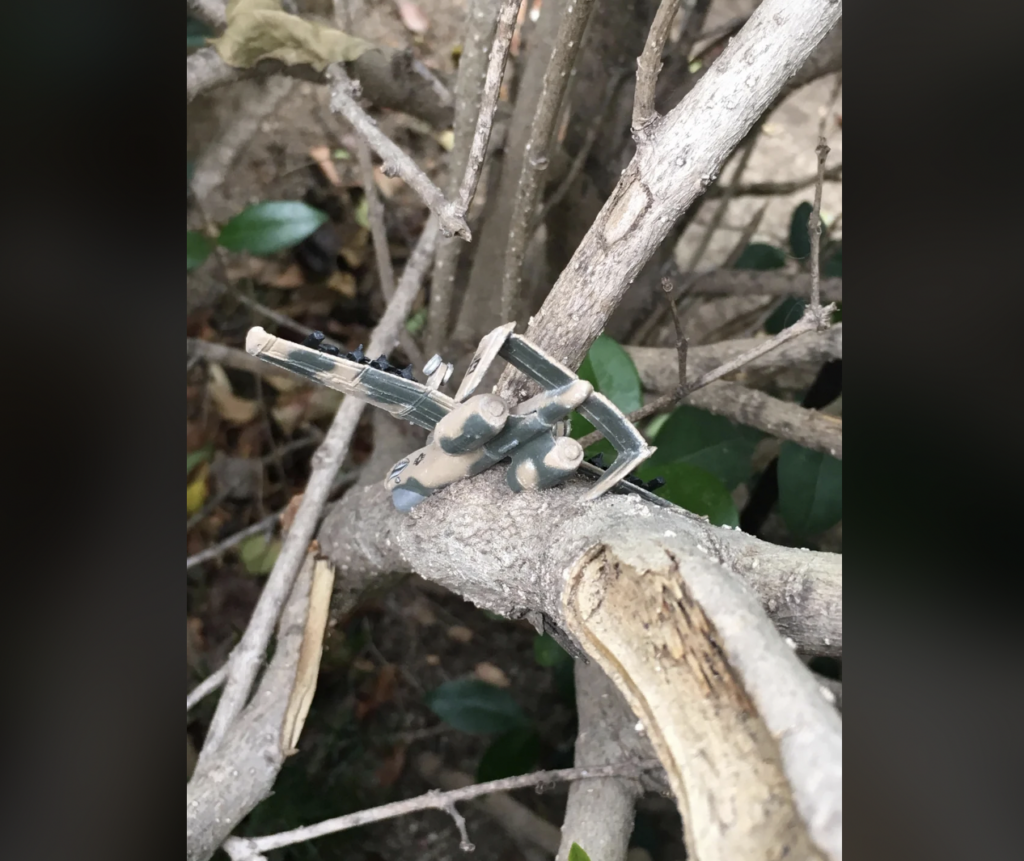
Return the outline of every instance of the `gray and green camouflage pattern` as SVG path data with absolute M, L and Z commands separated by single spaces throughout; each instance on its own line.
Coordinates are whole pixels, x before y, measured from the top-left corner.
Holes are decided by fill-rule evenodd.
M 618 484 L 655 451 L 610 400 L 514 331 L 510 322 L 483 338 L 454 399 L 438 391 L 451 370 L 436 358 L 427 367 L 432 371 L 426 384 L 411 379 L 410 369 L 399 372 L 382 357 L 371 362 L 359 350 L 341 356 L 278 338 L 255 326 L 247 335 L 246 349 L 250 354 L 346 394 L 353 395 L 431 432 L 426 445 L 394 465 L 384 481 L 398 510 L 407 511 L 434 492 L 458 480 L 478 474 L 505 459 L 512 458 L 505 479 L 514 492 L 546 489 L 563 481 L 583 466 L 588 474 L 600 473 L 600 477 L 582 496 L 592 500 Z M 499 356 L 543 385 L 546 391 L 512 407 L 494 393 L 474 394 L 494 360 Z M 614 462 L 603 472 L 583 462 L 583 451 L 578 442 L 565 435 L 569 413 L 577 411 L 602 432 L 618 453 Z M 318 345 L 322 337 L 315 333 L 307 342 Z M 650 496 L 642 487 L 629 487 Z

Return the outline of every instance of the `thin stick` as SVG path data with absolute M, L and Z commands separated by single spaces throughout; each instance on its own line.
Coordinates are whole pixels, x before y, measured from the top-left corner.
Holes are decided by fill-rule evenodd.
M 505 320 L 515 320 L 518 310 L 522 266 L 530 227 L 534 224 L 534 210 L 541 185 L 540 176 L 549 163 L 548 152 L 560 112 L 561 105 L 578 49 L 595 0 L 574 0 L 567 8 L 559 25 L 551 57 L 545 72 L 521 168 L 506 251 L 502 291 L 502 315 Z
M 666 295 L 666 300 L 672 317 L 677 339 L 676 347 L 678 359 L 679 383 L 681 387 L 686 385 L 687 373 L 688 340 L 685 336 L 679 313 L 672 295 L 674 286 L 670 278 L 662 278 L 662 287 Z
M 187 570 L 211 560 L 217 558 L 249 537 L 268 531 L 274 527 L 278 521 L 282 512 L 278 511 L 271 514 L 251 525 L 233 534 L 222 541 L 187 558 L 186 565 Z
M 531 236 L 546 219 L 550 213 L 561 201 L 571 188 L 584 166 L 592 148 L 614 105 L 614 98 L 619 88 L 629 74 L 628 70 L 622 70 L 608 82 L 602 109 L 590 126 L 583 144 L 558 187 L 546 200 L 530 229 Z
M 229 677 L 208 731 L 197 769 L 207 760 L 221 743 L 245 705 L 282 608 L 290 593 L 338 471 L 346 455 L 365 403 L 357 398 L 345 398 L 325 438 L 312 459 L 313 469 L 297 512 L 245 632 L 229 659 Z M 430 217 L 409 259 L 393 298 L 370 338 L 369 353 L 387 353 L 394 347 L 433 257 L 438 233 L 438 218 Z
M 460 186 L 458 200 L 453 208 L 461 216 L 465 215 L 473 198 L 483 166 L 487 147 L 490 136 L 511 41 L 521 0 L 503 0 L 498 13 L 496 31 L 489 58 L 476 126 L 470 149 L 467 166 Z
M 733 359 L 702 375 L 690 384 L 682 384 L 673 392 L 667 394 L 631 413 L 627 417 L 631 422 L 635 423 L 652 415 L 669 410 L 694 392 L 731 373 L 798 336 L 810 331 L 818 331 L 822 330 L 821 319 L 828 320 L 836 305 L 832 304 L 815 310 L 810 307 L 806 308 L 802 317 L 796 323 Z M 584 448 L 603 438 L 603 434 L 597 430 L 578 440 Z
M 386 300 L 390 302 L 395 290 L 395 279 L 385 226 L 383 205 L 376 185 L 371 154 L 367 143 L 360 137 L 357 144 L 357 152 L 368 209 L 368 219 L 374 248 L 381 288 Z
M 733 193 L 733 197 L 754 196 L 773 196 L 790 194 L 813 185 L 817 182 L 818 178 L 817 174 L 810 176 L 790 181 L 765 181 L 739 185 Z M 826 170 L 824 174 L 824 181 L 842 182 L 842 163 Z M 716 187 L 710 189 L 705 193 L 707 197 L 712 198 L 720 197 L 725 193 L 724 189 Z
M 258 302 L 250 297 L 238 288 L 233 288 L 233 292 L 236 298 L 257 313 L 283 326 L 293 329 L 303 335 L 309 336 L 315 330 Z M 325 337 L 322 343 L 334 346 L 343 351 L 347 349 L 343 344 L 329 337 Z M 280 374 L 280 369 L 273 368 L 271 375 Z
M 456 212 L 440 190 L 409 156 L 381 131 L 374 120 L 363 110 L 354 97 L 356 85 L 348 75 L 342 64 L 334 64 L 327 69 L 327 75 L 332 84 L 331 110 L 344 116 L 370 146 L 384 161 L 384 173 L 388 175 L 398 175 L 415 191 L 436 216 L 441 230 L 447 235 L 457 235 L 467 241 L 471 240 L 471 232 L 463 217 Z
M 448 192 L 457 198 L 455 206 L 464 217 L 473 199 L 485 161 L 505 68 L 521 0 L 505 0 L 494 18 L 486 15 L 481 7 L 471 3 L 465 52 L 461 61 L 456 91 L 455 139 L 451 162 L 453 173 Z M 447 339 L 452 315 L 452 305 L 456 274 L 463 245 L 452 240 L 444 240 L 439 248 L 430 293 L 426 338 L 428 354 L 439 352 Z M 489 32 L 493 26 L 494 34 L 481 85 L 479 71 L 483 59 L 475 42 L 477 37 Z M 466 139 L 470 132 L 471 119 L 465 113 L 476 105 L 476 121 L 467 149 Z M 458 181 L 457 172 L 462 170 L 462 180 Z M 507 21 L 511 9 L 511 25 Z
M 205 679 L 194 688 L 187 696 L 187 712 L 192 709 L 195 705 L 209 694 L 219 688 L 227 677 L 228 667 L 227 662 Z
M 658 77 L 662 66 L 662 55 L 672 22 L 678 10 L 681 0 L 661 0 L 647 38 L 645 46 L 637 61 L 636 84 L 631 126 L 635 136 L 659 116 L 655 108 L 655 94 Z
M 818 176 L 815 188 L 814 200 L 808 226 L 810 236 L 811 252 L 811 286 L 810 297 L 811 307 L 816 309 L 820 308 L 820 255 L 821 225 L 820 210 L 826 158 L 830 150 L 824 137 L 820 136 L 816 150 L 818 161 Z
M 433 790 L 415 798 L 387 804 L 291 830 L 261 837 L 241 839 L 233 837 L 225 841 L 224 848 L 237 861 L 248 858 L 255 854 L 310 840 L 333 833 L 419 811 L 432 809 L 450 812 L 449 805 L 497 792 L 504 792 L 527 787 L 560 782 L 631 775 L 661 766 L 656 759 L 587 768 L 568 768 L 505 778 L 443 792 Z

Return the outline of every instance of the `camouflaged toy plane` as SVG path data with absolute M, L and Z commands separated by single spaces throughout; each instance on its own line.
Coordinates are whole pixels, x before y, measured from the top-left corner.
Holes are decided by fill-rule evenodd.
M 553 487 L 580 469 L 599 478 L 582 496 L 592 500 L 625 481 L 629 489 L 647 496 L 662 483 L 657 479 L 646 486 L 630 473 L 655 451 L 616 406 L 575 374 L 514 331 L 515 323 L 508 323 L 484 337 L 454 398 L 440 392 L 454 368 L 435 355 L 424 368 L 426 383 L 415 381 L 411 365 L 401 370 L 390 365 L 385 356 L 372 360 L 359 349 L 345 354 L 323 343 L 324 335 L 315 331 L 301 344 L 274 337 L 258 326 L 249 330 L 246 341 L 247 353 L 348 395 L 356 396 L 430 432 L 427 445 L 392 466 L 385 481 L 397 509 L 407 511 L 436 491 L 456 481 L 480 473 L 508 457 L 512 460 L 505 479 L 514 492 Z M 500 357 L 541 384 L 546 391 L 512 407 L 495 393 L 474 394 L 496 357 Z M 568 436 L 568 415 L 576 410 L 602 432 L 618 454 L 607 470 L 597 458 L 585 464 L 581 444 Z

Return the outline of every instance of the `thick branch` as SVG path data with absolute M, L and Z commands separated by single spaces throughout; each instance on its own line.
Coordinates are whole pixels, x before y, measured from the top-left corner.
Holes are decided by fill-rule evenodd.
M 804 364 L 820 364 L 842 357 L 842 340 L 843 328 L 841 323 L 822 332 L 808 333 L 804 337 L 790 341 L 744 366 L 742 372 L 743 376 L 751 375 L 760 378 L 789 367 Z M 675 348 L 628 346 L 624 348 L 635 364 L 644 390 L 652 392 L 670 392 L 678 388 L 679 378 Z M 689 367 L 694 374 L 701 375 L 747 352 L 763 340 L 751 338 L 730 340 L 691 348 L 688 353 Z
M 580 502 L 580 481 L 540 493 L 512 494 L 499 468 L 445 489 L 405 515 L 397 514 L 380 484 L 348 495 L 329 515 L 319 536 L 322 549 L 358 576 L 372 570 L 415 571 L 487 609 L 507 615 L 540 611 L 597 662 L 626 696 L 661 758 L 691 834 L 694 858 L 762 858 L 786 845 L 799 857 L 816 857 L 812 842 L 830 856 L 839 857 L 841 748 L 839 719 L 811 675 L 769 623 L 805 652 L 841 653 L 841 560 L 835 555 L 779 547 L 631 495 Z M 699 747 L 709 755 L 706 767 L 686 752 Z
M 764 0 L 713 66 L 677 108 L 670 112 L 647 139 L 638 143 L 637 153 L 527 331 L 527 336 L 571 367 L 577 367 L 630 284 L 684 212 L 711 183 L 722 164 L 840 16 L 843 4 L 804 0 Z M 506 372 L 501 381 L 500 393 L 519 399 L 529 391 L 523 378 Z

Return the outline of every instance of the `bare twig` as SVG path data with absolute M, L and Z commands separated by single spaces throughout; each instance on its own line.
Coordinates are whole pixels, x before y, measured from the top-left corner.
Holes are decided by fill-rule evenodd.
M 229 659 L 229 677 L 212 721 L 197 766 L 198 770 L 223 741 L 231 725 L 244 707 L 282 607 L 290 593 L 338 471 L 366 403 L 356 398 L 345 398 L 313 460 L 313 469 L 297 512 L 245 632 Z M 420 238 L 409 259 L 393 298 L 370 338 L 370 353 L 387 353 L 394 347 L 433 256 L 437 238 L 437 219 L 432 217 L 428 221 Z
M 186 570 L 216 558 L 236 546 L 249 537 L 271 530 L 277 523 L 282 513 L 278 511 L 267 516 L 246 528 L 237 532 L 220 542 L 188 557 L 186 563 Z
M 661 0 L 650 29 L 644 49 L 637 60 L 636 83 L 632 120 L 632 130 L 634 135 L 642 133 L 646 126 L 659 117 L 655 108 L 655 94 L 658 77 L 662 64 L 662 55 L 672 22 L 682 0 Z
M 294 330 L 303 335 L 307 336 L 315 330 L 283 314 L 260 303 L 246 294 L 235 286 L 233 290 L 233 295 L 244 304 L 260 315 L 272 320 L 280 325 Z M 346 349 L 340 342 L 325 336 L 323 343 L 334 346 L 342 350 Z M 272 373 L 277 374 L 280 369 L 274 368 Z
M 693 294 L 725 296 L 754 296 L 758 295 L 787 296 L 810 293 L 811 279 L 809 273 L 789 273 L 774 271 L 719 269 L 697 274 L 689 287 Z M 820 280 L 820 293 L 826 301 L 842 301 L 842 278 L 825 278 Z
M 195 687 L 187 696 L 187 712 L 193 708 L 198 702 L 217 689 L 222 685 L 227 676 L 228 669 L 228 665 L 224 664 L 216 671 L 210 675 Z
M 283 376 L 309 383 L 299 375 L 287 370 L 275 368 L 240 349 L 223 344 L 187 337 L 187 353 L 190 358 L 217 363 L 227 367 L 265 377 Z
M 842 15 L 842 4 L 822 4 L 815 0 L 764 0 L 715 62 L 713 74 L 704 75 L 681 103 L 664 117 L 651 141 L 639 145 L 632 161 L 527 329 L 527 337 L 571 367 L 578 366 L 632 282 L 694 200 L 707 188 L 727 157 L 739 145 L 790 77 Z M 522 374 L 505 369 L 495 392 L 518 400 L 535 390 Z
M 187 0 L 187 9 L 191 15 L 212 27 L 218 29 L 223 28 L 226 24 L 226 3 L 222 0 Z
M 445 198 L 442 192 L 402 149 L 381 132 L 376 123 L 361 107 L 354 96 L 355 86 L 342 64 L 334 64 L 328 68 L 327 75 L 332 84 L 331 109 L 345 117 L 348 121 L 384 161 L 383 171 L 388 175 L 398 175 L 415 191 L 436 216 L 441 230 L 447 235 L 457 235 L 468 241 L 472 238 L 469 228 L 464 219 Z
M 828 325 L 828 321 L 835 306 L 831 304 L 823 308 L 814 309 L 809 305 L 800 320 L 771 338 L 765 340 L 744 353 L 703 374 L 691 383 L 683 384 L 675 391 L 661 397 L 628 415 L 629 420 L 635 423 L 650 416 L 669 410 L 698 390 L 721 378 L 738 370 L 745 365 L 804 333 L 820 330 Z M 578 441 L 585 447 L 604 437 L 596 430 Z
M 790 181 L 764 181 L 738 185 L 733 193 L 733 197 L 756 196 L 772 196 L 789 194 L 814 185 L 817 181 L 817 174 L 810 176 Z M 842 163 L 826 170 L 824 174 L 824 181 L 842 182 Z M 724 195 L 725 189 L 714 187 L 705 192 L 708 198 L 716 198 Z
M 381 287 L 386 301 L 390 301 L 395 291 L 395 279 L 385 225 L 383 205 L 375 181 L 372 159 L 368 145 L 360 136 L 357 143 L 357 155 L 360 166 L 364 191 L 367 201 L 369 221 Z
M 522 0 L 501 0 L 493 18 L 487 14 L 488 7 L 482 2 L 472 4 L 469 17 L 470 27 L 456 85 L 456 115 L 449 194 L 457 198 L 456 206 L 465 217 L 475 192 L 483 166 L 517 15 Z M 446 239 L 439 246 L 431 290 L 427 324 L 427 351 L 432 354 L 439 351 L 447 337 L 451 319 L 456 272 L 463 247 L 461 243 Z M 477 39 L 484 31 L 489 36 L 493 30 L 494 36 L 484 69 L 484 57 L 480 52 Z
M 687 365 L 688 341 L 685 336 L 681 320 L 672 295 L 674 286 L 670 278 L 662 278 L 662 287 L 672 317 L 677 339 L 676 346 L 679 374 L 679 386 L 685 386 L 687 378 Z
M 465 215 L 474 195 L 483 165 L 510 45 L 521 0 L 503 0 L 498 13 L 496 31 L 489 58 L 477 122 L 470 149 L 466 171 L 463 176 L 455 209 L 461 217 Z
M 811 270 L 811 281 L 810 300 L 812 308 L 820 308 L 820 250 L 821 228 L 820 208 L 825 165 L 829 149 L 824 137 L 820 137 L 816 150 L 818 161 L 818 175 L 815 187 L 814 200 L 808 226 L 810 236 L 811 254 L 810 266 Z
M 526 143 L 506 249 L 502 289 L 502 314 L 505 320 L 514 320 L 518 312 L 522 268 L 530 227 L 534 224 L 536 204 L 541 184 L 540 179 L 549 162 L 548 153 L 564 95 L 579 46 L 595 0 L 574 0 L 566 9 L 559 26 L 550 60 L 545 71 L 540 95 L 535 108 L 529 139 Z
M 557 206 L 572 187 L 583 168 L 590 153 L 614 105 L 615 96 L 619 88 L 629 75 L 629 70 L 621 70 L 618 74 L 609 80 L 601 110 L 589 127 L 586 137 L 579 151 L 574 158 L 568 170 L 556 189 L 550 195 L 537 215 L 530 230 L 531 236 L 546 219 L 552 210 Z
M 255 854 L 314 839 L 329 834 L 419 811 L 432 809 L 450 813 L 450 805 L 496 792 L 506 792 L 517 789 L 554 783 L 626 775 L 636 775 L 645 770 L 661 767 L 657 759 L 584 768 L 571 768 L 539 772 L 491 781 L 445 792 L 433 790 L 415 798 L 383 805 L 277 834 L 245 839 L 229 838 L 224 847 L 236 861 L 241 861 Z
M 493 793 L 472 803 L 492 818 L 524 849 L 538 847 L 544 850 L 550 857 L 557 852 L 559 844 L 559 828 L 505 793 Z M 440 757 L 433 753 L 426 752 L 416 757 L 415 768 L 421 777 L 443 790 L 448 791 L 474 785 L 476 781 L 471 775 L 445 767 Z

